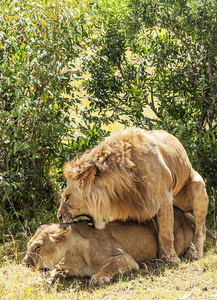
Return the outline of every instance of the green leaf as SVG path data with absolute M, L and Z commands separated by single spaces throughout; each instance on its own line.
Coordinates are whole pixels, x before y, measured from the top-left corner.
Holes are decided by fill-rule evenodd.
M 14 149 L 14 153 L 17 153 L 15 152 L 20 151 L 21 147 L 22 146 L 21 141 L 17 141 L 16 143 L 15 141 Z

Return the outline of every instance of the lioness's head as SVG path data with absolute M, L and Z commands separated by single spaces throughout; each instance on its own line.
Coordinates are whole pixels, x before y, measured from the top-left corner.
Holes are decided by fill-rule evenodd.
M 40 226 L 33 237 L 32 237 L 27 246 L 27 252 L 23 260 L 23 264 L 34 269 L 38 268 L 39 269 L 45 268 L 50 269 L 58 263 L 64 258 L 66 249 L 62 247 L 71 232 L 71 226 L 67 224 L 50 224 L 48 225 L 44 225 Z

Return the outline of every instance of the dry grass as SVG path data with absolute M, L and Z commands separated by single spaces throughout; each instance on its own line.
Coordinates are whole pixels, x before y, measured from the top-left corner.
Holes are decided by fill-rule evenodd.
M 206 244 L 206 252 L 203 258 L 197 261 L 190 262 L 182 260 L 182 263 L 176 266 L 169 266 L 161 262 L 152 262 L 147 265 L 136 273 L 120 276 L 114 280 L 111 284 L 99 287 L 89 287 L 89 279 L 72 278 L 68 279 L 58 279 L 51 284 L 47 283 L 40 275 L 38 271 L 34 272 L 24 267 L 18 263 L 24 255 L 23 250 L 18 253 L 14 247 L 14 258 L 7 259 L 7 256 L 1 257 L 2 263 L 0 269 L 0 299 L 9 299 L 11 300 L 18 299 L 22 300 L 27 299 L 85 299 L 127 299 L 217 299 L 217 256 L 216 241 L 208 240 Z

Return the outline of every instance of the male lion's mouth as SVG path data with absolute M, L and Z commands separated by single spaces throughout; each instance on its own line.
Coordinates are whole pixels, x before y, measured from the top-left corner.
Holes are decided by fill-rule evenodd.
M 95 226 L 93 218 L 89 215 L 85 214 L 80 214 L 82 215 L 79 215 L 73 218 L 71 217 L 69 221 L 67 220 L 69 222 L 73 222 L 78 223 L 86 220 L 87 222 L 88 220 L 88 225 L 93 226 L 91 227 L 95 228 Z
M 90 215 L 82 214 L 83 215 L 79 215 L 74 218 L 73 217 L 73 221 L 78 221 L 78 222 L 83 220 L 87 220 L 89 225 L 91 225 L 94 229 L 95 227 L 94 221 L 93 219 Z M 75 219 L 80 218 L 77 220 Z
M 77 223 L 85 220 L 88 221 L 88 225 L 93 226 L 91 227 L 95 228 L 94 220 L 93 219 L 90 215 L 86 214 L 76 215 L 78 216 L 72 217 L 72 216 L 70 212 L 66 212 L 68 213 L 65 213 L 63 217 L 64 221 L 64 223 L 71 223 L 75 222 Z

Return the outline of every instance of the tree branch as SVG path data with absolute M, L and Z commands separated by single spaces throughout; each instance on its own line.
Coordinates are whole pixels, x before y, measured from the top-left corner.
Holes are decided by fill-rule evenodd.
M 213 84 L 213 78 L 212 69 L 212 65 L 210 61 L 210 58 L 208 58 L 208 71 L 210 79 L 210 83 L 211 83 L 210 89 L 213 101 L 212 99 L 212 102 L 214 105 L 216 98 L 214 89 Z
M 125 77 L 121 66 L 120 58 L 118 58 L 118 60 L 117 65 L 122 77 L 126 82 L 128 89 L 132 90 L 130 89 L 132 88 L 129 82 Z
M 187 44 L 179 34 L 177 33 L 172 25 L 169 26 L 170 29 L 175 35 L 182 43 L 186 49 L 189 55 L 194 63 L 193 68 L 196 68 L 197 65 L 198 67 L 198 63 L 192 54 Z
M 210 61 L 210 58 L 208 58 L 208 71 L 210 79 L 210 90 L 212 98 L 212 103 L 210 103 L 209 112 L 208 121 L 209 129 L 212 130 L 213 124 L 213 120 L 214 106 L 216 102 L 216 95 L 213 85 L 213 80 L 212 65 Z
M 156 108 L 155 105 L 153 93 L 153 88 L 151 85 L 151 102 L 149 102 L 151 103 L 147 102 L 148 105 L 152 110 L 156 116 L 160 119 L 161 119 L 161 115 L 158 113 Z
M 127 111 L 123 109 L 119 106 L 117 106 L 111 99 L 110 101 L 110 97 L 106 91 L 105 94 L 107 98 L 107 100 L 112 106 L 113 107 L 119 111 L 123 112 L 123 113 L 127 114 Z
M 130 103 L 125 102 L 114 92 L 113 91 L 113 96 L 124 105 L 128 106 L 129 108 L 133 108 L 133 105 L 129 104 Z
M 189 54 L 189 55 L 194 63 L 195 67 L 198 64 L 196 60 L 192 54 L 187 44 L 179 34 L 175 31 L 174 27 L 170 24 L 170 26 L 168 23 L 169 27 L 169 28 L 174 34 L 182 43 L 186 49 Z M 158 11 L 157 12 L 155 8 L 155 11 L 158 17 L 162 20 L 162 18 Z
M 194 74 L 193 74 L 190 72 L 187 73 L 187 74 L 198 87 L 200 87 L 200 85 L 199 81 L 195 78 Z M 198 94 L 199 98 L 204 102 L 209 105 L 210 105 L 210 102 L 208 100 L 207 101 L 205 97 L 201 96 Z

